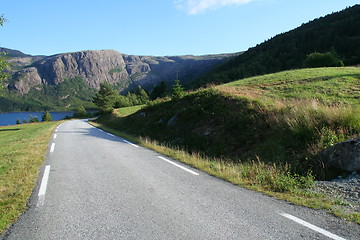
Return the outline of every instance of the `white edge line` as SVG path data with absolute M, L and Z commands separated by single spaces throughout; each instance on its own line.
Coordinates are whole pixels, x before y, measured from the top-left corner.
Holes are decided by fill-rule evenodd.
M 139 147 L 139 146 L 128 141 L 124 139 L 122 141 L 135 147 Z
M 182 166 L 167 159 L 161 156 L 159 156 L 157 157 L 171 164 L 175 165 L 175 166 L 184 170 L 194 175 L 198 176 L 199 174 L 189 169 Z
M 291 220 L 304 226 L 322 234 L 330 238 L 337 240 L 345 240 L 345 239 L 339 236 L 325 230 L 309 223 L 292 215 L 285 213 L 278 213 L 281 215 Z
M 54 139 L 58 138 L 57 137 L 57 134 L 54 134 Z
M 110 136 L 114 137 L 116 136 L 110 133 L 106 133 Z
M 50 165 L 46 165 L 44 172 L 44 173 L 41 183 L 39 192 L 38 196 L 45 195 L 46 191 L 47 185 L 50 169 Z
M 47 189 L 47 185 L 49 176 L 50 169 L 50 165 L 47 165 L 45 168 L 44 174 L 42 179 L 40 189 L 38 194 L 38 198 L 37 207 L 41 206 L 39 205 L 44 205 L 46 189 Z
M 51 145 L 50 152 L 54 152 L 55 147 L 55 143 L 52 143 Z

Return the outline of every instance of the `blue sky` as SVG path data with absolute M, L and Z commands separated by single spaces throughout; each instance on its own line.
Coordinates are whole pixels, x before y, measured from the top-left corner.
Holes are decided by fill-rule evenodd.
M 34 55 L 50 55 L 60 53 L 87 50 L 114 49 L 125 54 L 138 55 L 168 56 L 173 55 L 198 55 L 224 53 L 232 53 L 246 50 L 280 33 L 288 31 L 316 18 L 332 13 L 357 4 L 357 0 L 125 0 L 2 0 L 0 11 L 8 21 L 0 30 L 0 46 L 17 50 Z

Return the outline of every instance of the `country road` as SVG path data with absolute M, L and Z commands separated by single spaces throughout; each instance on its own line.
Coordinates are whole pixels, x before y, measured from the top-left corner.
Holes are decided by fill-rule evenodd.
M 85 120 L 66 121 L 56 129 L 50 143 L 46 162 L 42 169 L 37 186 L 29 202 L 30 207 L 10 229 L 2 239 L 168 239 L 344 239 L 360 239 L 360 225 L 346 222 L 323 212 L 293 205 L 234 185 L 147 149 L 133 144 L 89 125 Z

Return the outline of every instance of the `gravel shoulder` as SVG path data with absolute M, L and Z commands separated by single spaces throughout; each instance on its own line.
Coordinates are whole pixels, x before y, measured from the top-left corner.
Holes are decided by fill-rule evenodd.
M 316 181 L 315 191 L 319 193 L 323 193 L 330 198 L 334 198 L 342 202 L 340 205 L 342 209 L 349 213 L 354 212 L 360 212 L 360 174 L 352 174 L 348 177 L 343 179 L 342 178 L 336 179 L 329 181 Z

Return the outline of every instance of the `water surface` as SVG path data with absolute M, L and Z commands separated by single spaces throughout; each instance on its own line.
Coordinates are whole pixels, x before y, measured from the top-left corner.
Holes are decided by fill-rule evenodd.
M 11 112 L 7 113 L 0 113 L 0 126 L 15 125 L 18 118 L 22 124 L 24 119 L 29 122 L 30 116 L 30 115 L 34 117 L 37 116 L 39 121 L 43 120 L 42 119 L 43 112 Z M 68 112 L 49 112 L 52 116 L 53 121 L 61 120 L 67 116 L 73 116 L 74 112 L 70 112 L 66 111 Z

